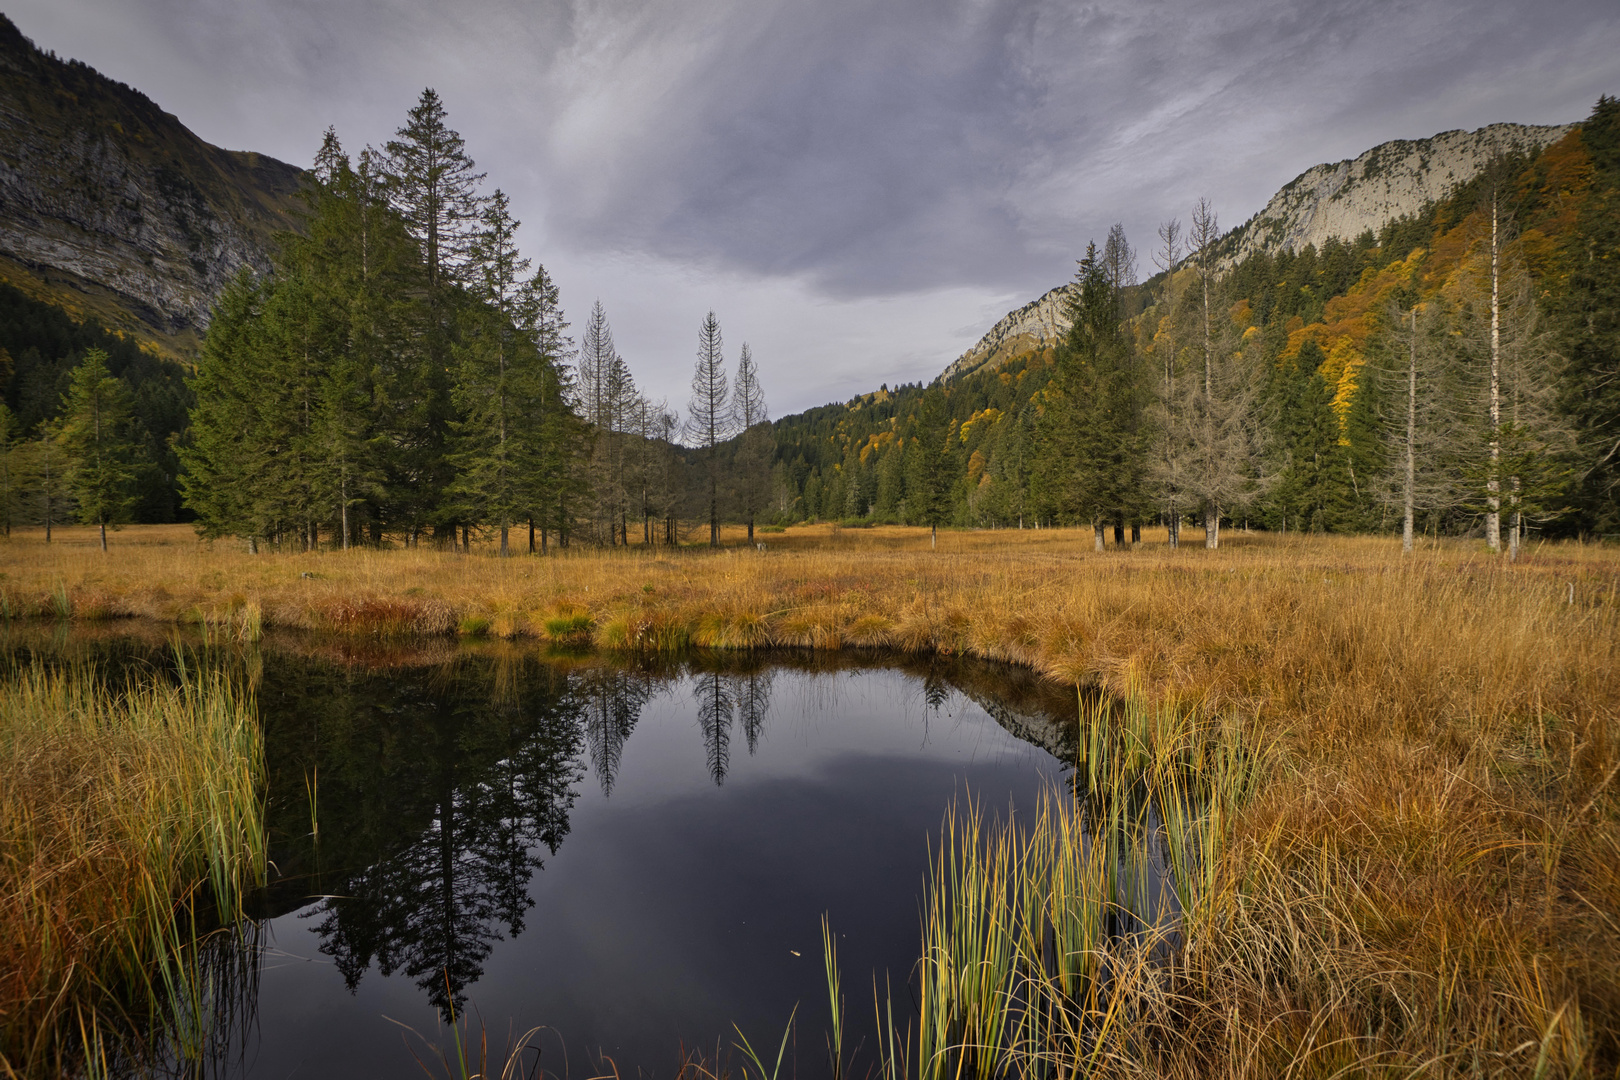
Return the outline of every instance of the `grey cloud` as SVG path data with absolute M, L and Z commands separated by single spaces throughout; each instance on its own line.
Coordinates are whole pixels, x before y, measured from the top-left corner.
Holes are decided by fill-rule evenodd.
M 1426 0 L 1248 0 L 1213 4 L 1196 0 L 685 0 L 463 0 L 455 5 L 416 0 L 13 0 L 12 17 L 39 42 L 141 87 L 211 141 L 307 162 L 328 122 L 353 146 L 388 138 L 423 85 L 435 85 L 490 180 L 511 192 L 532 251 L 618 252 L 710 274 L 779 277 L 827 298 L 894 297 L 953 288 L 1033 296 L 1070 275 L 1076 255 L 1117 220 L 1144 247 L 1157 222 L 1208 194 L 1234 226 L 1291 177 L 1316 162 L 1352 156 L 1383 140 L 1505 120 L 1549 122 L 1579 119 L 1599 93 L 1620 91 L 1620 14 L 1610 0 L 1547 0 L 1527 19 L 1521 0 L 1442 4 Z

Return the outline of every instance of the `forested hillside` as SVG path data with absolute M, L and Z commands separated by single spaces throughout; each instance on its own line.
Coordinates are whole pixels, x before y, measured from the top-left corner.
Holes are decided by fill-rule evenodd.
M 134 469 L 132 521 L 173 522 L 183 514 L 175 482 L 179 469 L 172 442 L 187 425 L 192 398 L 182 365 L 153 355 L 129 336 L 106 331 L 96 319 L 78 323 L 59 307 L 29 297 L 13 287 L 0 282 L 0 438 L 0 525 L 43 522 L 46 498 L 61 497 L 45 476 L 53 448 L 49 439 L 60 420 L 73 373 L 87 351 L 98 348 L 107 354 L 109 370 L 131 387 L 131 456 Z M 65 504 L 55 520 L 67 520 Z
M 1086 523 L 1115 531 L 1186 518 L 1318 531 L 1399 530 L 1410 514 L 1417 532 L 1481 532 L 1510 545 L 1526 533 L 1612 533 L 1620 529 L 1620 383 L 1617 379 L 1620 239 L 1620 106 L 1605 97 L 1587 121 L 1541 151 L 1497 157 L 1481 175 L 1426 209 L 1350 240 L 1250 256 L 1221 270 L 1222 237 L 1210 206 L 1200 207 L 1186 225 L 1168 219 L 1146 255 L 1137 253 L 1118 229 L 1083 262 L 1070 296 L 1073 325 L 1060 343 L 934 386 L 889 389 L 777 421 L 776 509 L 782 516 L 865 522 L 902 520 L 980 526 Z M 1174 269 L 1137 284 L 1134 267 L 1147 260 Z

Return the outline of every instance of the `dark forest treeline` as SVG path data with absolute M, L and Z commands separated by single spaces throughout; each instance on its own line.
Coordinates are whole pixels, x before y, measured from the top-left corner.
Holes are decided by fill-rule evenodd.
M 0 283 L 0 452 L 0 525 L 44 520 L 43 500 L 51 491 L 40 472 L 46 465 L 42 435 L 57 432 L 74 372 L 91 349 L 103 351 L 110 372 L 131 388 L 130 451 L 134 466 L 131 519 L 143 522 L 171 522 L 184 517 L 176 484 L 179 466 L 172 444 L 187 423 L 192 400 L 183 366 L 143 350 L 133 338 L 106 329 L 94 318 L 78 323 L 59 307 L 30 297 L 8 284 Z
M 305 228 L 283 238 L 273 274 L 260 280 L 244 272 L 218 303 L 192 385 L 198 398 L 181 453 L 185 499 L 204 534 L 313 545 L 325 534 L 342 547 L 392 534 L 412 545 L 425 535 L 447 541 L 485 524 L 499 531 L 504 549 L 515 526 L 533 527 L 543 539 L 572 520 L 570 502 L 577 493 L 567 461 L 578 453 L 578 421 L 566 402 L 568 342 L 555 288 L 546 272 L 520 256 L 505 196 L 480 197 L 478 175 L 436 96 L 428 90 L 384 152 L 368 147 L 352 160 L 329 132 L 307 189 Z
M 476 534 L 497 540 L 502 554 L 583 540 L 604 544 L 680 543 L 683 520 L 749 511 L 749 476 L 765 471 L 769 452 L 721 454 L 719 445 L 740 434 L 749 446 L 763 434 L 764 402 L 747 345 L 729 389 L 719 328 L 712 312 L 703 324 L 685 447 L 676 412 L 639 392 L 598 302 L 575 349 L 551 276 L 520 253 L 506 196 L 479 193 L 482 180 L 430 89 L 383 151 L 367 148 L 352 160 L 330 132 L 313 169 L 303 231 L 284 237 L 273 275 L 240 277 L 219 302 L 192 385 L 197 401 L 180 451 L 184 497 L 204 534 L 298 546 L 431 542 L 465 548 Z
M 721 519 L 752 522 L 762 514 L 771 453 L 764 394 L 747 344 L 728 375 L 719 323 L 712 313 L 702 323 L 688 419 L 639 392 L 598 302 L 575 349 L 550 275 L 521 254 L 505 194 L 489 193 L 436 95 L 429 89 L 389 144 L 351 157 L 329 131 L 303 191 L 299 230 L 281 235 L 270 275 L 242 272 L 221 296 L 192 376 L 119 337 L 10 290 L 0 291 L 0 339 L 17 352 L 2 354 L 9 408 L 0 412 L 0 498 L 7 526 L 80 520 L 102 524 L 194 518 L 202 535 L 298 547 L 421 542 L 466 546 L 474 534 L 498 538 L 502 553 L 583 539 L 601 544 L 680 543 L 703 517 L 715 543 Z M 74 403 L 104 401 L 113 406 L 90 417 L 97 441 L 87 445 Z
M 1231 265 L 1207 203 L 1197 208 L 1188 227 L 1166 221 L 1150 257 L 1160 272 L 1138 284 L 1135 253 L 1118 228 L 1083 260 L 1071 298 L 1071 328 L 1057 346 L 937 385 L 890 388 L 778 421 L 772 507 L 781 518 L 1002 527 L 1047 523 L 1088 524 L 1117 536 L 1146 522 L 1225 521 L 1315 531 L 1399 530 L 1409 515 L 1417 532 L 1485 532 L 1510 546 L 1531 528 L 1559 534 L 1616 532 L 1620 521 L 1620 105 L 1605 97 L 1582 126 L 1533 157 L 1501 160 L 1448 198 L 1373 233 L 1296 252 L 1257 253 Z

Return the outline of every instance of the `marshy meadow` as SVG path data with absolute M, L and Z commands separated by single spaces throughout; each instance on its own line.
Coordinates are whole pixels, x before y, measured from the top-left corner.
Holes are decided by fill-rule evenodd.
M 1615 1076 L 1620 1063 L 1620 557 L 1613 547 L 1534 544 L 1512 565 L 1470 541 L 1438 540 L 1403 556 L 1397 540 L 1231 532 L 1220 550 L 1169 550 L 1160 537 L 1096 554 L 1089 530 L 952 531 L 806 526 L 759 534 L 760 546 L 565 550 L 542 558 L 424 549 L 257 553 L 174 526 L 126 529 L 103 555 L 94 529 L 59 529 L 51 544 L 20 530 L 5 547 L 0 587 L 10 659 L 0 703 L 0 1046 L 7 1075 L 106 1075 L 136 1063 L 182 1071 L 252 933 L 252 899 L 292 870 L 267 853 L 267 819 L 289 806 L 317 836 L 335 779 L 266 762 L 269 656 L 396 674 L 476 662 L 494 673 L 468 700 L 515 700 L 541 693 L 511 673 L 543 656 L 584 671 L 605 657 L 695 683 L 741 660 L 726 707 L 744 710 L 766 664 L 973 664 L 977 683 L 1024 680 L 1069 701 L 1043 751 L 1055 759 L 1038 795 L 1011 809 L 967 790 L 938 804 L 914 855 L 928 868 L 909 939 L 892 944 L 915 962 L 880 974 L 840 966 L 837 912 L 816 949 L 828 988 L 783 1031 L 733 1030 L 717 1015 L 705 1050 L 669 1048 L 669 1064 L 688 1076 L 814 1073 L 921 1080 L 950 1077 Z M 444 1030 L 422 1034 L 423 1062 L 454 1075 L 531 1075 L 526 1038 L 467 1017 L 459 984 L 443 995 Z M 170 662 L 119 666 L 96 650 L 130 637 Z M 570 1059 L 572 1076 L 618 1070 L 607 1055 Z

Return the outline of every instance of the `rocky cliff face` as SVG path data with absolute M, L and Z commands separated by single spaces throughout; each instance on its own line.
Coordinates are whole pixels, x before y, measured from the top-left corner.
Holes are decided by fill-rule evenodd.
M 1448 131 L 1423 140 L 1397 140 L 1382 144 L 1351 160 L 1318 165 L 1301 174 L 1275 194 L 1262 211 L 1221 239 L 1223 263 L 1230 264 L 1256 251 L 1298 250 L 1313 244 L 1319 247 L 1331 236 L 1349 241 L 1369 229 L 1376 231 L 1390 221 L 1418 211 L 1474 177 L 1498 154 L 1535 151 L 1562 138 L 1574 125 L 1531 126 L 1498 123 L 1472 132 Z M 1066 300 L 1072 285 L 1063 285 L 1003 317 L 980 341 L 945 369 L 939 379 L 944 382 L 1054 343 L 1067 331 Z
M 81 316 L 90 314 L 175 352 L 186 349 L 206 326 L 212 301 L 242 265 L 266 271 L 274 234 L 293 227 L 301 169 L 256 154 L 226 151 L 204 142 L 139 92 L 102 76 L 87 66 L 40 52 L 0 15 L 0 278 Z
M 1387 222 L 1418 211 L 1428 202 L 1440 199 L 1475 176 L 1497 155 L 1538 150 L 1562 138 L 1574 125 L 1529 126 L 1497 123 L 1473 132 L 1448 131 L 1423 140 L 1395 140 L 1375 147 L 1355 159 L 1314 166 L 1282 188 L 1258 214 L 1229 234 L 1224 245 L 1232 262 L 1255 251 L 1300 250 L 1309 245 L 1321 246 L 1330 236 L 1350 240 L 1369 229 L 1376 232 Z
M 948 381 L 987 365 L 996 366 L 1012 357 L 1054 345 L 1070 326 L 1066 311 L 1073 284 L 1067 284 L 1053 289 L 1037 299 L 1007 314 L 969 350 L 944 370 L 938 380 Z

